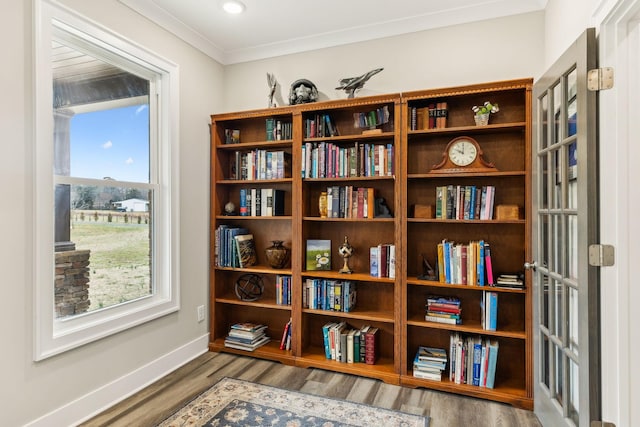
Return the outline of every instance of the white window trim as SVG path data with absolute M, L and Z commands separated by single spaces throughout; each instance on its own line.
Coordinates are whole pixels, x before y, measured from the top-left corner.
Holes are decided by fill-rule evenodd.
M 34 360 L 41 360 L 179 310 L 179 182 L 179 152 L 178 141 L 179 117 L 178 66 L 170 62 L 70 10 L 52 0 L 34 0 L 35 18 L 34 57 L 34 142 L 32 164 L 34 173 L 33 212 L 34 233 L 33 238 L 34 316 Z M 52 81 L 50 50 L 55 28 L 88 39 L 95 45 L 121 56 L 140 66 L 140 70 L 150 70 L 159 77 L 149 97 L 158 97 L 149 103 L 159 105 L 158 114 L 150 118 L 150 138 L 157 138 L 158 143 L 150 158 L 152 175 L 152 181 L 158 184 L 158 193 L 154 203 L 152 223 L 154 228 L 152 242 L 154 295 L 127 303 L 65 319 L 56 319 L 54 307 L 54 208 Z

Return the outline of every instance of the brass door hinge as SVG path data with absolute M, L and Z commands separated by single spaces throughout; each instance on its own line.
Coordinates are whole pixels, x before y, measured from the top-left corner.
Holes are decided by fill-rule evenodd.
M 602 267 L 613 266 L 615 261 L 615 253 L 613 245 L 594 244 L 589 246 L 589 265 L 592 266 Z
M 589 91 L 596 91 L 609 89 L 613 88 L 614 84 L 614 69 L 611 67 L 606 67 L 602 68 L 594 69 L 588 71 L 587 78 L 587 87 Z

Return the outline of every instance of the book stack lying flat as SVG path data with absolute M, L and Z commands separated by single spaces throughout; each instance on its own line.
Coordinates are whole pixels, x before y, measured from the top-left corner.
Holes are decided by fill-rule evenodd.
M 432 322 L 452 324 L 462 324 L 461 313 L 460 300 L 456 297 L 430 295 L 427 299 L 425 320 Z
M 265 325 L 244 322 L 242 323 L 237 323 L 231 326 L 228 336 L 225 339 L 225 347 L 249 351 L 253 351 L 257 348 L 269 342 L 270 338 L 266 334 L 267 326 Z
M 427 379 L 437 381 L 441 381 L 443 371 L 445 370 L 447 362 L 447 357 L 446 350 L 444 349 L 420 346 L 414 359 L 413 372 L 414 377 Z

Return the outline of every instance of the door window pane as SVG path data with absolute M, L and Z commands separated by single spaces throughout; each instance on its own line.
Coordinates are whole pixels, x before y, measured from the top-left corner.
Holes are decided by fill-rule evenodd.
M 556 144 L 560 142 L 562 138 L 561 130 L 562 112 L 562 92 L 560 82 L 554 86 L 552 90 L 553 94 L 553 111 L 554 123 L 552 140 L 552 144 Z
M 552 333 L 561 339 L 562 339 L 563 335 L 564 317 L 564 287 L 561 281 L 553 280 L 553 312 Z
M 568 328 L 568 348 L 574 353 L 576 357 L 579 355 L 579 348 L 578 315 L 579 311 L 578 298 L 578 292 L 576 288 L 568 287 L 568 316 L 567 320 Z
M 567 137 L 575 135 L 577 131 L 577 70 L 575 69 L 568 74 L 566 83 L 567 91 L 566 97 L 567 101 L 566 115 L 567 129 Z
M 566 250 L 566 260 L 567 264 L 566 268 L 567 274 L 565 276 L 573 280 L 578 280 L 578 219 L 577 214 L 570 214 L 566 216 L 567 226 L 566 225 L 567 235 L 565 244 Z
M 549 96 L 545 93 L 543 97 L 540 99 L 539 106 L 540 112 L 539 116 L 540 120 L 539 127 L 540 148 L 543 149 L 547 148 L 548 144 L 548 125 L 549 103 Z

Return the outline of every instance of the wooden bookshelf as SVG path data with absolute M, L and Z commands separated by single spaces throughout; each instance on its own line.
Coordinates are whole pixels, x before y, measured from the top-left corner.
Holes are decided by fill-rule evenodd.
M 392 384 L 430 388 L 508 403 L 525 408 L 532 408 L 532 357 L 530 277 L 524 290 L 490 288 L 499 293 L 498 330 L 483 331 L 479 316 L 482 287 L 420 280 L 421 253 L 434 265 L 437 242 L 444 238 L 460 242 L 483 238 L 490 241 L 496 271 L 520 271 L 530 252 L 530 79 L 479 85 L 312 103 L 293 106 L 213 115 L 211 131 L 211 196 L 210 349 L 262 358 L 303 367 L 313 367 L 379 379 Z M 450 382 L 444 374 L 442 383 L 412 377 L 412 360 L 418 345 L 448 347 L 449 334 L 454 331 L 497 339 L 500 343 L 495 389 L 488 389 Z M 520 219 L 462 220 L 410 217 L 412 204 L 435 204 L 435 187 L 451 184 L 496 186 L 496 203 L 518 204 L 525 214 Z M 356 330 L 367 324 L 378 328 L 378 359 L 374 365 L 327 360 L 323 346 L 322 325 L 342 320 Z M 392 215 L 386 218 L 320 217 L 318 203 L 320 193 L 331 187 L 373 187 L 376 198 L 383 197 Z M 439 162 L 448 140 L 463 135 L 474 137 L 499 170 L 485 173 L 430 173 L 430 166 Z M 215 250 L 216 229 L 222 225 L 247 228 L 254 236 L 259 264 L 245 268 L 217 266 Z M 384 173 L 367 172 L 358 165 L 354 176 L 344 164 L 325 161 L 325 174 L 307 174 L 309 147 L 331 146 L 336 154 L 367 146 L 379 154 L 392 153 L 391 160 L 379 166 Z M 357 285 L 357 305 L 349 312 L 313 309 L 302 306 L 306 279 L 351 281 Z M 287 177 L 275 179 L 234 179 L 230 166 L 238 153 L 255 150 L 283 151 L 290 155 Z M 240 205 L 240 189 L 276 188 L 285 192 L 284 216 L 261 216 L 225 215 L 225 203 Z M 232 323 L 251 322 L 267 324 L 272 342 L 249 353 L 224 347 L 224 339 Z M 426 294 L 458 295 L 465 309 L 461 325 L 434 324 L 423 320 Z M 410 108 L 427 105 L 435 99 L 448 102 L 447 126 L 440 129 L 411 129 Z M 396 274 L 394 278 L 370 276 L 369 248 L 381 244 L 396 245 Z M 306 270 L 306 243 L 308 239 L 331 239 L 331 271 Z M 247 272 L 262 276 L 265 292 L 257 301 L 240 301 L 233 292 L 236 279 Z M 291 251 L 291 264 L 281 271 L 268 266 L 263 252 L 273 240 L 282 240 Z M 500 110 L 486 127 L 475 127 L 471 107 L 487 100 L 500 103 Z M 276 305 L 274 283 L 277 275 L 291 275 L 291 305 Z M 286 139 L 272 140 L 265 134 L 267 118 L 291 123 L 291 133 Z M 370 129 L 355 126 L 354 120 L 373 111 L 387 113 L 389 120 Z M 338 273 L 343 261 L 337 250 L 346 235 L 355 252 L 349 261 L 353 274 Z M 329 116 L 334 133 L 321 136 L 310 133 L 311 121 L 326 123 Z M 284 327 L 292 319 L 291 350 L 278 349 Z M 239 143 L 227 144 L 227 129 L 239 131 Z
M 494 275 L 501 273 L 522 272 L 525 260 L 530 259 L 531 151 L 531 80 L 516 80 L 451 88 L 403 93 L 403 134 L 401 140 L 403 156 L 400 179 L 404 182 L 402 202 L 403 206 L 402 233 L 406 238 L 403 255 L 406 267 L 402 281 L 402 311 L 403 316 L 401 384 L 414 387 L 426 387 L 504 402 L 529 409 L 533 408 L 533 386 L 531 284 L 529 276 L 524 290 L 445 283 L 418 279 L 422 272 L 422 255 L 436 269 L 438 264 L 437 245 L 444 239 L 459 243 L 482 240 L 490 243 Z M 418 346 L 445 348 L 450 355 L 450 335 L 455 332 L 462 335 L 497 340 L 499 348 L 494 389 L 449 381 L 449 364 L 443 373 L 441 382 L 415 378 L 413 374 L 413 362 Z M 412 218 L 411 205 L 420 204 L 436 206 L 436 187 L 447 186 L 495 186 L 495 204 L 510 204 L 519 206 L 524 214 L 520 219 L 456 219 Z M 480 145 L 485 158 L 494 163 L 496 170 L 483 173 L 459 171 L 447 173 L 432 173 L 431 168 L 442 160 L 443 152 L 450 140 L 461 136 L 473 137 Z M 425 321 L 426 295 L 439 295 L 460 298 L 462 310 L 462 324 L 455 325 Z M 412 109 L 420 109 L 439 102 L 446 102 L 448 111 L 446 127 L 434 129 L 417 129 L 411 124 Z M 480 304 L 484 290 L 498 292 L 498 318 L 496 331 L 484 330 L 481 323 L 482 313 Z M 481 105 L 486 101 L 499 104 L 500 111 L 492 115 L 488 126 L 475 126 L 471 106 Z

